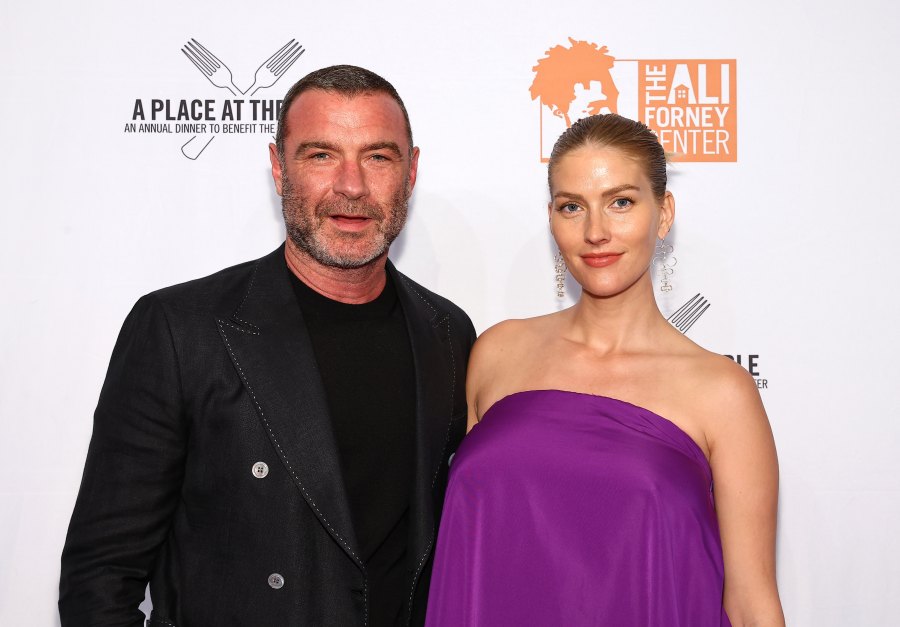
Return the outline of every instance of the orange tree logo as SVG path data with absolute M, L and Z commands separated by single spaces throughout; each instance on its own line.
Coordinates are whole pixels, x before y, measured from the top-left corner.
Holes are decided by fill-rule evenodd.
M 539 60 L 534 68 L 535 77 L 530 90 L 532 99 L 540 98 L 541 103 L 549 108 L 553 115 L 563 118 L 567 127 L 582 117 L 599 113 L 617 112 L 618 91 L 610 72 L 616 59 L 607 54 L 607 47 L 570 38 L 571 48 L 559 45 L 548 50 L 545 57 Z M 586 94 L 593 93 L 597 98 L 592 100 Z
M 569 38 L 568 45 L 558 45 L 549 49 L 533 68 L 535 75 L 530 90 L 531 98 L 540 102 L 540 153 L 542 161 L 547 161 L 555 139 L 574 122 L 588 115 L 610 112 L 641 120 L 655 132 L 667 153 L 676 161 L 704 162 L 715 161 L 732 162 L 737 160 L 736 60 L 730 59 L 617 59 L 609 54 L 608 47 Z

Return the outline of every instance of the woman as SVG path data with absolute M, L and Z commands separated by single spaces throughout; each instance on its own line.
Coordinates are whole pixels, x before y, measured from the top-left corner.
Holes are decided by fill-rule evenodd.
M 549 223 L 565 264 L 582 289 L 580 301 L 569 309 L 537 318 L 502 322 L 484 333 L 472 349 L 467 385 L 470 431 L 453 461 L 436 554 L 427 619 L 427 627 L 632 626 L 784 625 L 775 579 L 774 553 L 777 499 L 777 461 L 771 431 L 753 379 L 731 360 L 702 349 L 671 326 L 656 307 L 650 273 L 657 240 L 665 237 L 674 222 L 674 198 L 666 189 L 665 152 L 647 126 L 613 114 L 581 119 L 561 136 L 551 153 Z

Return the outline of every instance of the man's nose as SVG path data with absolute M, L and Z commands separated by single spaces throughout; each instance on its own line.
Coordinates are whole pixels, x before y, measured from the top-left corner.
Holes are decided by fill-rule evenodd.
M 345 160 L 341 165 L 333 186 L 334 193 L 342 195 L 349 199 L 358 199 L 367 195 L 368 191 L 366 182 L 365 175 L 359 163 L 354 160 Z

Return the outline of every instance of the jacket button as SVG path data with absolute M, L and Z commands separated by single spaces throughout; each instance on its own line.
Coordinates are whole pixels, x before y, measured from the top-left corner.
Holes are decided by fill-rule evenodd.
M 255 463 L 252 467 L 252 473 L 256 478 L 260 479 L 265 478 L 268 474 L 269 470 L 268 465 L 264 462 L 259 461 Z
M 284 585 L 284 579 L 281 574 L 276 573 L 272 573 L 268 578 L 268 583 L 271 588 L 276 589 L 281 589 Z

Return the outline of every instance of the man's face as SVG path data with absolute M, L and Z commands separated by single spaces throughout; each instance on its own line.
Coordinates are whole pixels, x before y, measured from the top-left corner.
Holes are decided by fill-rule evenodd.
M 292 104 L 287 114 L 283 162 L 279 159 L 275 145 L 270 145 L 270 158 L 276 190 L 282 197 L 282 206 L 289 242 L 322 265 L 340 268 L 360 268 L 383 256 L 406 222 L 408 200 L 416 180 L 418 149 L 410 151 L 403 114 L 399 106 L 390 96 L 380 93 L 367 93 L 349 98 L 340 94 L 314 89 L 302 93 Z

